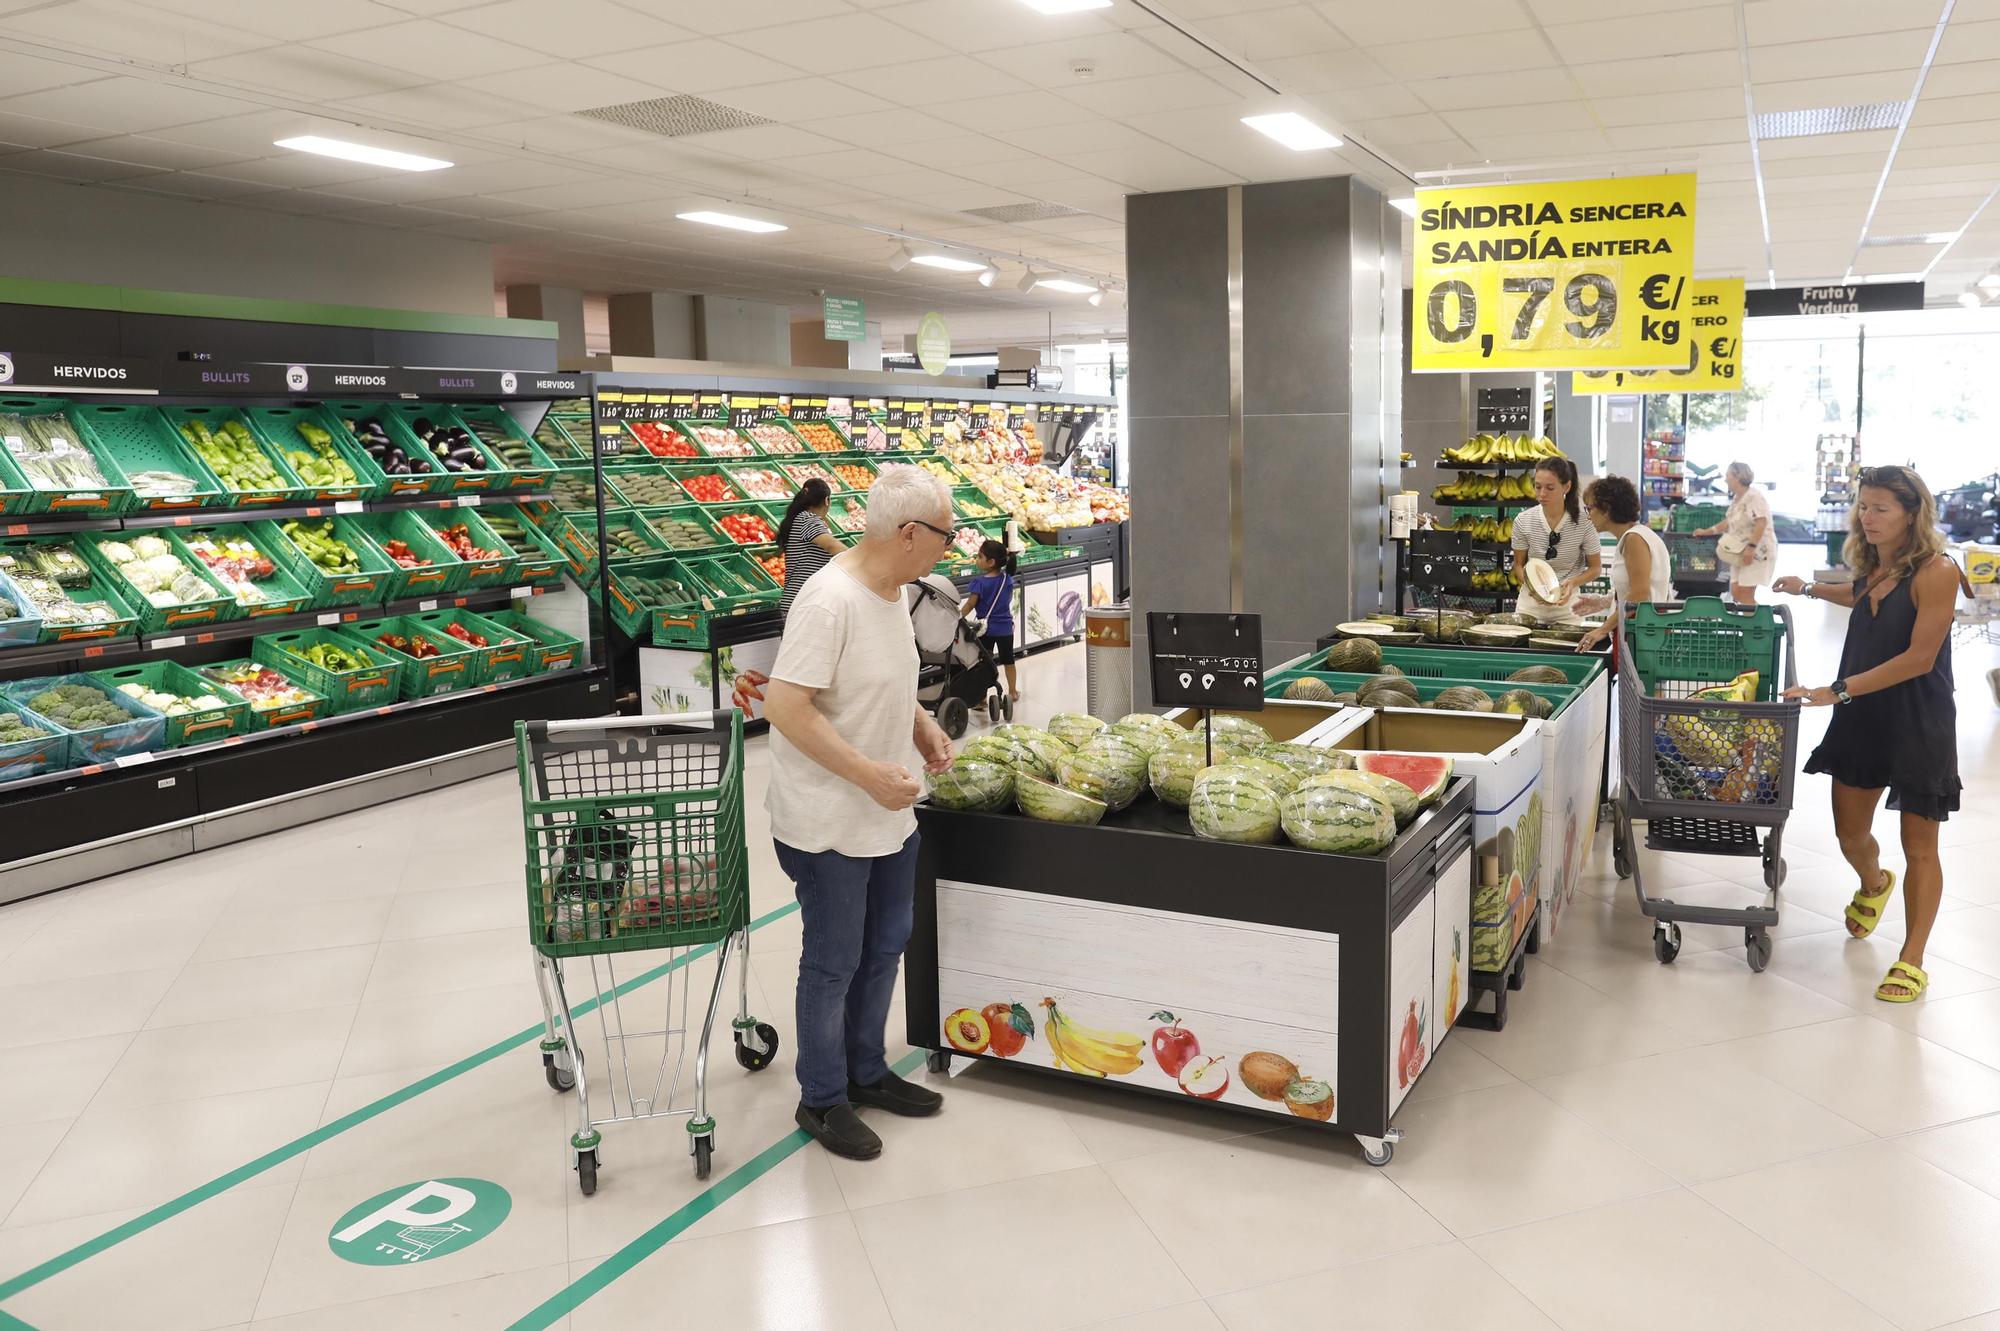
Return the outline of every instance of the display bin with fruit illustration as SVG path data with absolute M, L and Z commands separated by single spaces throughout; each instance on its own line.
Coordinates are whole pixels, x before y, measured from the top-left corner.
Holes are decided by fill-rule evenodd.
M 325 715 L 341 715 L 394 702 L 398 697 L 402 660 L 354 636 L 321 628 L 258 636 L 252 643 L 251 659 L 293 678 L 326 701 Z
M 228 688 L 244 698 L 250 707 L 244 728 L 250 733 L 314 720 L 325 713 L 326 699 L 306 687 L 294 674 L 274 666 L 245 659 L 203 665 L 195 672 L 203 678 Z
M 1682 604 L 1643 604 L 1633 607 L 1619 641 L 1619 778 L 1614 803 L 1614 865 L 1620 877 L 1631 877 L 1641 912 L 1654 921 L 1654 955 L 1665 965 L 1678 957 L 1682 922 L 1743 928 L 1747 963 L 1762 972 L 1772 952 L 1771 930 L 1778 922 L 1777 896 L 1786 876 L 1782 837 L 1793 799 L 1801 704 L 1782 695 L 1797 684 L 1792 622 L 1784 606 L 1741 606 L 1714 598 L 1693 598 Z M 1647 896 L 1632 824 L 1646 823 L 1645 847 L 1651 850 L 1758 858 L 1762 866 L 1763 899 L 1741 907 L 1679 902 Z
M 154 531 L 79 535 L 74 548 L 117 588 L 120 599 L 136 610 L 141 634 L 151 635 L 205 627 L 242 617 L 235 598 L 186 545 L 180 534 L 170 527 Z
M 333 429 L 318 408 L 288 406 L 280 407 L 247 407 L 242 411 L 252 428 L 283 458 L 291 471 L 301 482 L 310 501 L 338 501 L 360 498 L 377 493 L 381 487 L 364 465 L 365 450 L 345 428 Z
M 109 457 L 121 470 L 133 488 L 132 512 L 183 512 L 233 502 L 219 481 L 156 408 L 141 404 L 71 403 L 67 411 L 97 457 Z
M 130 482 L 115 457 L 99 452 L 86 436 L 70 402 L 56 397 L 0 395 L 0 446 L 7 455 L 4 489 L 9 493 L 7 513 L 47 513 L 64 516 L 103 517 L 126 513 L 136 501 Z M 26 498 L 16 497 L 16 478 L 31 492 Z
M 307 592 L 314 607 L 331 608 L 378 603 L 388 600 L 395 581 L 393 564 L 353 517 L 333 517 L 266 520 L 245 524 L 253 542 L 285 567 Z
M 451 408 L 458 421 L 477 438 L 501 468 L 494 488 L 529 491 L 543 489 L 554 476 L 555 463 L 516 418 L 502 407 L 491 404 L 458 404 Z
M 906 954 L 907 1038 L 941 1071 L 958 1057 L 1065 1077 L 1075 1085 L 1216 1108 L 1358 1137 L 1370 1163 L 1387 1164 L 1399 1134 L 1391 1119 L 1431 1060 L 1469 989 L 1466 967 L 1473 874 L 1473 781 L 1456 778 L 1377 855 L 1341 854 L 1195 837 L 1185 813 L 1148 795 L 1092 825 L 920 806 L 915 925 Z
M 491 530 L 517 557 L 513 580 L 519 585 L 554 587 L 560 585 L 564 571 L 568 566 L 567 556 L 517 504 L 482 507 L 480 515 Z
M 417 511 L 417 516 L 462 562 L 464 570 L 458 589 L 477 590 L 513 584 L 520 560 L 512 546 L 498 535 L 476 508 L 454 508 L 442 510 Z
M 492 623 L 504 630 L 524 637 L 531 645 L 527 653 L 530 675 L 537 675 L 572 669 L 585 664 L 586 652 L 582 641 L 522 611 L 512 610 L 490 610 L 480 613 L 479 618 Z
M 515 735 L 526 847 L 526 889 L 530 943 L 536 954 L 544 1011 L 543 1065 L 551 1089 L 576 1092 L 576 1128 L 570 1140 L 581 1192 L 596 1191 L 603 1127 L 637 1120 L 682 1118 L 697 1178 L 708 1177 L 717 1139 L 717 1122 L 709 1113 L 710 1042 L 720 1013 L 729 1023 L 738 1064 L 751 1073 L 770 1066 L 779 1052 L 779 1033 L 749 1012 L 748 857 L 744 826 L 742 714 L 733 709 L 695 714 L 517 723 Z M 623 1009 L 633 982 L 616 974 L 627 963 L 670 978 L 629 998 L 647 1009 L 628 1018 Z M 705 954 L 714 956 L 713 983 L 695 987 L 692 963 Z M 733 966 L 734 1020 L 721 1011 Z M 586 1037 L 577 1030 L 580 1015 L 600 1028 Z
M 277 506 L 302 502 L 313 492 L 290 468 L 277 448 L 236 408 L 220 406 L 166 406 L 159 409 L 173 429 L 218 480 L 226 496 L 223 505 L 235 508 Z
M 462 587 L 467 567 L 438 534 L 414 509 L 363 515 L 356 520 L 360 529 L 387 559 L 390 571 L 385 600 L 444 595 Z
M 165 718 L 164 743 L 167 748 L 214 742 L 249 730 L 251 704 L 225 685 L 171 659 L 90 672 L 109 691 L 121 691 L 160 712 Z
M 412 422 L 422 418 L 427 409 L 420 404 L 400 402 L 339 402 L 325 403 L 316 419 L 330 433 L 351 438 L 355 445 L 357 471 L 372 485 L 374 496 L 403 498 L 450 492 L 450 477 L 412 430 Z
M 491 645 L 473 641 L 487 634 L 456 617 L 463 613 L 455 610 L 375 619 L 342 626 L 342 635 L 389 655 L 399 663 L 398 698 L 409 700 L 462 691 L 485 683 L 492 651 Z M 450 632 L 454 624 L 464 636 Z

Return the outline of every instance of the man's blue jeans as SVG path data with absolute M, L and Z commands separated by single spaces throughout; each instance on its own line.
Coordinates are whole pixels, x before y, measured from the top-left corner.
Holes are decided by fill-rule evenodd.
M 776 841 L 778 863 L 794 882 L 801 909 L 803 939 L 796 996 L 797 1071 L 804 1105 L 819 1110 L 846 1102 L 848 1081 L 871 1084 L 886 1076 L 885 1026 L 901 956 L 911 933 L 918 834 L 913 832 L 898 852 L 882 857 L 857 858 L 830 851 L 808 854 Z

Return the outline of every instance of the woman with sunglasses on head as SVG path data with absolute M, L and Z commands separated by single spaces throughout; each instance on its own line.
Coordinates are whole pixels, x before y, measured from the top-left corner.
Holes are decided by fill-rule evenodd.
M 1559 593 L 1550 601 L 1537 600 L 1524 586 L 1517 607 L 1518 612 L 1533 619 L 1547 620 L 1566 611 L 1580 586 L 1601 576 L 1602 566 L 1596 530 L 1582 518 L 1579 504 L 1577 468 L 1568 458 L 1559 455 L 1537 461 L 1532 475 L 1537 506 L 1520 511 L 1513 521 L 1513 573 L 1519 582 L 1529 559 L 1545 558 L 1561 581 Z
M 1763 492 L 1753 487 L 1754 473 L 1747 463 L 1733 460 L 1726 469 L 1726 483 L 1733 496 L 1723 523 L 1693 532 L 1696 537 L 1723 536 L 1718 546 L 1718 561 L 1729 573 L 1731 599 L 1742 604 L 1755 604 L 1757 587 L 1772 581 L 1777 552 L 1769 500 Z
M 1949 635 L 1961 583 L 1959 570 L 1945 554 L 1934 498 L 1916 471 L 1889 465 L 1862 470 L 1843 555 L 1854 582 L 1811 584 L 1790 575 L 1774 582 L 1774 590 L 1852 607 L 1840 664 L 1841 677 L 1828 687 L 1787 689 L 1786 697 L 1835 708 L 1825 734 L 1804 768 L 1833 777 L 1832 806 L 1840 849 L 1862 883 L 1845 912 L 1851 936 L 1864 939 L 1874 931 L 1895 887 L 1895 875 L 1882 867 L 1871 823 L 1885 788 L 1890 808 L 1898 811 L 1905 864 L 1906 941 L 1874 996 L 1898 1004 L 1919 998 L 1929 982 L 1921 963 L 1943 893 L 1937 828 L 1959 805 L 1955 706 Z

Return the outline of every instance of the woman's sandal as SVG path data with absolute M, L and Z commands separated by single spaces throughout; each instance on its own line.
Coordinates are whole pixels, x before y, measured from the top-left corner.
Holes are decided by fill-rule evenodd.
M 1889 967 L 1887 974 L 1875 992 L 1875 997 L 1880 1001 L 1895 1003 L 1909 1003 L 1922 996 L 1928 984 L 1928 976 L 1922 969 L 1898 960 Z M 1901 993 L 1884 992 L 1892 987 L 1906 991 Z
M 1880 923 L 1887 904 L 1895 889 L 1896 881 L 1893 871 L 1883 869 L 1882 873 L 1885 883 L 1878 893 L 1872 895 L 1858 889 L 1845 911 L 1845 916 L 1850 922 L 1859 927 L 1859 933 L 1850 930 L 1851 936 L 1861 939 L 1868 938 Z M 1865 907 L 1874 913 L 1865 915 L 1861 909 Z

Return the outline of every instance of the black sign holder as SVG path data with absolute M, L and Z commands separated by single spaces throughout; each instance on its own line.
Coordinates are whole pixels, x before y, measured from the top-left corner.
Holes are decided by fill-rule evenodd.
M 1148 648 L 1153 697 L 1156 703 L 1197 707 L 1203 719 L 1206 766 L 1213 763 L 1211 709 L 1218 707 L 1252 711 L 1264 710 L 1261 617 L 1255 613 L 1148 612 Z
M 1418 588 L 1439 593 L 1434 607 L 1439 640 L 1442 640 L 1443 592 L 1469 593 L 1473 585 L 1473 554 L 1471 533 L 1428 529 L 1411 533 L 1408 561 L 1410 582 Z

